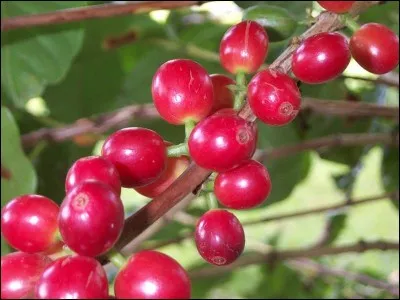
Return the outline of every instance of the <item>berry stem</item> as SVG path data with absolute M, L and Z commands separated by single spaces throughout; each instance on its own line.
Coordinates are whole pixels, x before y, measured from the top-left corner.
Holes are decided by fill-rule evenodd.
M 176 144 L 178 145 L 169 146 L 167 149 L 167 153 L 169 157 L 179 157 L 183 155 L 188 155 L 188 152 L 187 143 Z
M 205 197 L 207 204 L 209 210 L 217 209 L 218 207 L 218 201 L 214 193 L 213 192 L 209 192 L 205 194 Z
M 237 110 L 241 109 L 244 103 L 246 94 L 247 92 L 246 86 L 246 82 L 245 73 L 241 72 L 239 72 L 236 76 L 236 81 L 237 91 L 235 91 L 234 108 L 236 110 Z
M 203 191 L 208 192 L 213 192 L 214 190 L 214 180 L 209 180 L 205 182 L 203 186 Z
M 188 139 L 192 131 L 196 124 L 194 121 L 190 120 L 189 120 L 185 122 L 185 140 L 189 140 Z
M 347 28 L 349 28 L 353 33 L 357 31 L 360 27 L 356 20 L 349 15 L 343 15 L 344 21 L 343 21 Z
M 119 269 L 120 269 L 125 265 L 127 261 L 125 257 L 119 252 L 114 248 L 112 248 L 107 254 L 108 259 Z

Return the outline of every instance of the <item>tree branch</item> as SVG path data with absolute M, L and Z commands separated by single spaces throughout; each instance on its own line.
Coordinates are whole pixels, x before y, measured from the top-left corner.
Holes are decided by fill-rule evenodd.
M 75 22 L 85 20 L 105 18 L 123 15 L 128 15 L 134 13 L 142 13 L 162 9 L 170 9 L 199 5 L 206 1 L 135 1 L 132 3 L 120 4 L 114 3 L 99 5 L 88 6 L 76 8 L 60 10 L 52 12 L 40 14 L 19 16 L 7 18 L 1 20 L 1 31 L 6 31 L 15 29 L 49 25 Z
M 399 88 L 399 83 L 398 74 L 395 75 L 397 75 L 397 79 L 396 76 L 394 76 L 388 77 L 390 76 L 385 76 L 386 74 L 385 75 L 377 77 L 376 79 L 369 78 L 358 76 L 342 75 L 342 77 L 348 79 L 352 79 L 366 81 L 371 82 L 375 84 L 376 83 L 384 84 L 390 86 Z

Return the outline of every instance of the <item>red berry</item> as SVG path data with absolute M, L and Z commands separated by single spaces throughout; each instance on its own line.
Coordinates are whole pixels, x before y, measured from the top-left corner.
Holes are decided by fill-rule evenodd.
M 355 1 L 317 1 L 319 5 L 328 11 L 340 14 L 343 13 L 345 13 L 349 11 L 353 5 Z
M 221 109 L 228 108 L 233 108 L 234 100 L 234 93 L 227 87 L 230 85 L 235 85 L 236 83 L 234 80 L 227 76 L 220 74 L 212 74 L 210 76 L 212 81 L 214 92 L 214 104 L 210 114 L 212 114 Z
M 286 74 L 273 70 L 263 70 L 254 76 L 249 83 L 247 94 L 249 104 L 254 114 L 263 122 L 269 125 L 276 126 L 281 126 L 290 123 L 297 115 L 300 109 L 301 101 L 301 94 L 295 82 Z
M 212 82 L 206 70 L 199 63 L 186 59 L 176 59 L 168 61 L 159 67 L 153 78 L 151 90 L 154 103 L 157 110 L 163 119 L 172 124 L 178 125 L 183 124 L 187 121 L 191 120 L 197 122 L 206 117 L 210 112 L 212 108 L 214 99 Z
M 310 37 L 304 40 L 293 55 L 292 62 L 292 70 L 295 76 L 300 80 L 306 83 L 315 84 L 326 82 L 335 78 L 341 74 L 346 68 L 350 62 L 351 56 L 348 43 L 345 37 L 338 33 L 332 33 L 324 32 Z
M 134 254 L 130 257 L 126 265 L 120 270 L 115 279 L 114 289 L 116 298 L 121 299 L 190 299 L 191 295 L 191 285 L 190 280 L 186 271 L 177 261 L 163 253 L 151 250 L 145 250 Z
M 134 187 L 146 185 L 158 179 L 165 170 L 167 162 L 167 149 L 161 136 L 150 129 L 134 127 L 130 127 L 115 132 L 107 138 L 102 148 L 102 156 L 112 162 L 116 167 L 120 176 L 121 182 L 123 187 Z
M 233 109 L 220 111 L 197 124 L 191 133 L 188 140 L 188 146 L 191 157 L 196 163 L 203 168 L 220 172 L 226 171 L 238 165 L 242 162 L 250 158 L 254 152 L 257 140 L 257 129 L 256 125 L 251 123 L 236 115 L 236 113 Z
M 250 73 L 254 73 L 260 68 L 267 56 L 269 44 L 269 39 L 267 34 L 263 27 L 254 21 L 247 20 L 239 23 L 231 27 L 224 35 L 221 41 L 219 50 L 220 54 L 220 61 L 222 66 L 228 71 L 233 74 L 236 74 L 240 72 Z
M 184 156 L 179 157 L 168 157 L 167 167 L 159 179 L 156 180 L 156 181 L 145 186 L 135 188 L 136 191 L 142 195 L 147 196 L 145 197 L 153 198 L 157 196 L 166 190 L 182 173 L 186 170 L 190 163 L 189 157 Z
M 89 257 L 74 255 L 76 256 L 68 256 L 60 258 L 47 267 L 39 279 L 35 289 L 35 299 L 108 299 L 108 282 L 106 274 L 103 268 L 99 262 L 93 258 Z
M 253 208 L 261 204 L 269 196 L 271 189 L 271 182 L 269 174 L 266 168 L 260 163 L 254 160 L 250 160 L 237 167 L 226 172 L 220 173 L 216 176 L 214 190 L 215 194 L 220 203 L 228 208 L 240 210 Z
M 5 239 L 12 247 L 21 251 L 29 253 L 42 252 L 47 250 L 54 246 L 58 241 L 57 236 L 59 207 L 55 202 L 48 198 L 40 195 L 29 194 L 17 197 L 12 200 L 2 209 L 1 218 L 1 230 Z
M 60 232 L 65 243 L 69 248 L 80 255 L 95 256 L 105 253 L 112 248 L 118 239 L 122 231 L 124 222 L 124 210 L 122 202 L 119 197 L 111 187 L 98 181 L 86 181 L 77 186 L 68 193 L 61 206 L 59 221 Z
M 237 259 L 243 252 L 245 244 L 245 237 L 243 228 L 240 222 L 235 215 L 225 210 L 219 209 L 207 211 L 199 220 L 196 226 L 195 233 L 195 240 L 196 246 L 201 256 L 208 262 L 215 265 L 228 265 Z
M 350 49 L 353 57 L 361 67 L 370 72 L 376 74 L 384 74 L 394 69 L 399 64 L 399 38 L 394 32 L 384 25 L 375 23 L 370 23 L 364 25 L 354 33 L 350 40 Z
M 121 184 L 118 172 L 115 166 L 109 161 L 103 157 L 99 156 L 89 156 L 77 160 L 68 171 L 65 184 L 65 189 L 67 193 L 79 184 L 85 181 L 90 181 L 94 180 L 103 182 L 113 188 L 119 196 L 121 192 Z
M 37 253 L 32 254 L 21 252 L 14 252 L 1 257 L 1 299 L 26 299 L 33 298 L 35 285 L 38 279 L 45 269 L 52 261 L 51 259 L 44 255 Z

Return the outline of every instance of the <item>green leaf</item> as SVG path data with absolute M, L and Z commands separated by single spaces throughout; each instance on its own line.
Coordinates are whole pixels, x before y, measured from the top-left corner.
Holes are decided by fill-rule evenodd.
M 381 166 L 381 170 L 382 182 L 384 187 L 387 192 L 393 192 L 399 190 L 399 153 L 398 148 L 392 147 L 385 147 L 382 159 Z M 392 199 L 392 204 L 399 210 L 399 201 L 398 196 Z
M 68 24 L 66 25 L 53 25 L 46 27 L 39 27 L 16 30 L 12 30 L 2 33 L 1 70 L 1 84 L 6 93 L 16 106 L 21 107 L 30 99 L 41 95 L 47 85 L 58 83 L 64 78 L 68 71 L 71 63 L 79 51 L 81 47 L 84 35 L 84 31 L 80 28 L 79 24 Z M 86 1 L 7 1 L 3 1 L 1 11 L 2 19 L 15 16 L 43 13 L 86 5 Z
M 327 237 L 324 241 L 324 245 L 328 245 L 333 244 L 336 239 L 338 238 L 345 228 L 346 227 L 347 215 L 346 211 L 336 211 L 327 215 L 326 226 L 327 233 Z

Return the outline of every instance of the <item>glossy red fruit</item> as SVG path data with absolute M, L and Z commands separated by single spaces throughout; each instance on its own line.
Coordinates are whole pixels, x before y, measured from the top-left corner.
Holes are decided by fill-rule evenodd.
M 186 156 L 179 157 L 168 157 L 167 167 L 159 179 L 152 183 L 148 185 L 136 188 L 134 189 L 140 194 L 150 198 L 154 198 L 163 192 L 183 173 L 188 167 L 190 163 L 190 159 Z
M 384 74 L 393 70 L 399 64 L 399 38 L 393 31 L 384 25 L 375 23 L 369 23 L 364 25 L 354 33 L 350 40 L 350 49 L 353 57 L 361 67 L 370 72 L 376 74 Z
M 121 182 L 123 187 L 136 187 L 148 184 L 158 179 L 165 170 L 167 162 L 167 149 L 161 136 L 150 129 L 134 127 L 130 127 L 116 131 L 107 138 L 102 148 L 102 156 L 112 162 L 116 167 L 120 176 Z
M 240 222 L 235 215 L 225 210 L 219 209 L 215 209 L 207 212 L 200 218 L 196 226 L 195 233 L 195 242 L 199 253 L 208 263 L 220 266 L 229 264 L 236 260 L 240 256 L 244 249 L 245 243 L 245 237 L 243 228 Z
M 131 256 L 125 266 L 120 270 L 115 279 L 114 289 L 116 298 L 121 299 L 190 299 L 191 295 L 191 285 L 190 280 L 186 271 L 177 261 L 163 253 L 151 250 L 146 250 L 135 253 Z
M 286 74 L 276 71 L 267 69 L 256 74 L 251 80 L 248 86 L 247 96 L 249 104 L 254 114 L 263 122 L 272 126 L 281 126 L 289 123 L 294 120 L 300 110 L 301 100 L 301 94 L 295 82 Z
M 219 50 L 220 54 L 220 61 L 222 66 L 228 71 L 233 74 L 237 74 L 239 72 L 250 73 L 254 73 L 260 68 L 267 56 L 269 44 L 269 39 L 267 34 L 263 27 L 254 21 L 247 20 L 239 23 L 231 27 L 224 35 L 221 41 Z
M 154 104 L 161 117 L 168 122 L 172 124 L 179 125 L 191 120 L 197 122 L 206 117 L 210 112 L 212 108 L 214 99 L 211 79 L 206 70 L 198 63 L 188 59 L 174 59 L 166 62 L 160 66 L 153 77 L 151 90 Z
M 236 83 L 234 80 L 227 76 L 222 74 L 212 74 L 210 76 L 212 81 L 214 92 L 214 104 L 210 114 L 212 114 L 221 109 L 228 108 L 233 108 L 234 102 L 234 93 L 227 87 L 230 85 L 235 85 Z
M 59 221 L 60 232 L 65 243 L 69 248 L 80 255 L 91 256 L 97 256 L 106 252 L 112 248 L 121 234 L 124 222 L 124 208 L 121 200 L 114 190 L 109 186 L 97 181 L 86 181 L 77 186 L 68 193 L 61 206 Z
M 52 261 L 51 259 L 44 255 L 37 253 L 32 254 L 21 252 L 14 252 L 1 257 L 1 299 L 26 299 L 33 298 L 35 285 L 38 279 L 44 270 Z
M 10 201 L 7 205 L 3 207 L 1 215 L 1 232 L 5 239 L 12 247 L 21 251 L 29 253 L 42 252 L 47 250 L 54 246 L 58 241 L 56 235 L 58 227 L 58 222 L 59 207 L 55 202 L 48 198 L 41 195 L 28 194 L 19 196 Z
M 332 33 L 324 32 L 310 37 L 304 40 L 294 53 L 292 60 L 292 70 L 295 76 L 300 80 L 306 83 L 313 84 L 317 84 L 329 81 L 340 75 L 346 68 L 350 62 L 351 56 L 348 43 L 345 37 L 338 33 Z
M 254 152 L 257 140 L 257 129 L 256 125 L 251 123 L 236 115 L 236 112 L 232 109 L 225 109 L 198 123 L 192 131 L 188 140 L 188 147 L 191 158 L 201 167 L 218 172 L 226 171 L 238 165 L 242 162 L 250 158 Z
M 339 14 L 348 12 L 356 1 L 317 1 L 319 5 L 325 9 L 325 10 Z
M 69 170 L 66 177 L 65 187 L 66 193 L 67 193 L 79 184 L 85 181 L 99 181 L 104 183 L 108 185 L 113 188 L 119 196 L 121 192 L 121 184 L 118 172 L 115 166 L 108 160 L 103 157 L 99 156 L 90 156 L 78 159 L 72 166 Z
M 239 210 L 252 208 L 256 207 L 265 201 L 269 194 L 270 194 L 272 185 L 268 171 L 261 163 L 253 160 L 250 160 L 237 167 L 226 172 L 220 173 L 217 176 L 215 180 L 214 191 L 216 196 L 220 203 L 226 207 Z
M 47 267 L 39 279 L 35 289 L 35 299 L 108 299 L 108 282 L 106 274 L 103 268 L 99 262 L 93 258 L 89 257 L 75 255 L 59 258 Z

